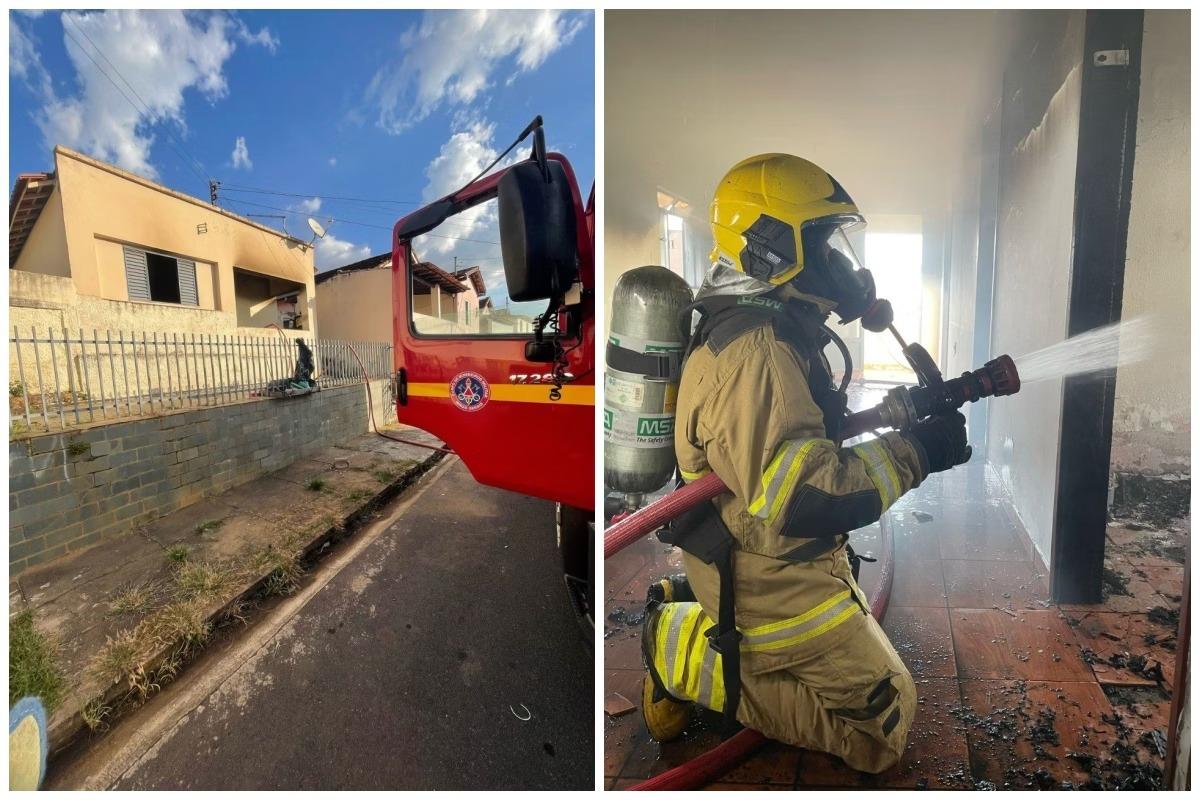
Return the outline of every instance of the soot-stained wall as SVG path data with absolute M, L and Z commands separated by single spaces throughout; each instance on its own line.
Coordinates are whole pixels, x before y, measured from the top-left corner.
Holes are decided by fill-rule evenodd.
M 1189 245 L 1190 139 L 1190 20 L 1188 11 L 1147 11 L 1144 18 L 1139 105 L 1123 295 L 1122 320 L 1147 317 L 1156 325 L 1159 340 L 1152 359 L 1118 369 L 1113 426 L 1112 464 L 1117 507 L 1127 499 L 1123 490 L 1133 475 L 1167 492 L 1174 483 L 1185 504 L 1190 473 L 1190 249 Z
M 999 165 L 999 203 L 997 222 L 991 351 L 1017 357 L 1062 341 L 1066 337 L 1072 251 L 1085 11 L 1026 13 L 1003 79 Z M 989 414 L 988 459 L 995 465 L 1032 540 L 1045 562 L 1049 563 L 1055 508 L 1059 434 L 1062 409 L 1062 380 L 1054 378 L 1028 384 L 1017 395 L 991 405 Z

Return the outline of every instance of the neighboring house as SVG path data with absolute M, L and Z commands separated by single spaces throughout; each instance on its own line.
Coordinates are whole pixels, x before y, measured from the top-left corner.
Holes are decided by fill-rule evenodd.
M 359 341 L 392 342 L 392 278 L 390 253 L 375 256 L 317 275 L 316 281 L 321 287 L 321 298 L 317 308 L 318 323 L 324 335 L 332 338 Z M 492 333 L 493 313 L 480 268 L 470 267 L 451 273 L 430 262 L 422 261 L 412 267 L 414 324 L 418 333 L 437 334 Z
M 55 328 L 73 331 L 141 331 L 230 335 L 273 324 L 314 333 L 315 260 L 313 248 L 306 242 L 61 146 L 54 148 L 54 172 L 19 175 L 10 202 L 10 325 L 22 330 Z

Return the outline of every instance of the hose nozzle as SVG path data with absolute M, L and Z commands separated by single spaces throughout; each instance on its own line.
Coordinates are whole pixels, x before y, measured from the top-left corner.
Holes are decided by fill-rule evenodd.
M 1021 382 L 1014 362 L 1010 356 L 1006 354 L 985 363 L 983 367 L 975 372 L 992 388 L 987 394 L 997 396 L 1005 396 L 1015 394 L 1020 390 Z

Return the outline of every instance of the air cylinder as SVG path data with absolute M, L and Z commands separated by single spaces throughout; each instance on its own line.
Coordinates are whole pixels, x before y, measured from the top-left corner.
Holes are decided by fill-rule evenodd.
M 640 495 L 661 489 L 674 473 L 674 413 L 685 340 L 681 325 L 681 314 L 692 301 L 692 291 L 681 276 L 662 266 L 642 266 L 621 274 L 612 297 L 610 331 L 607 345 L 603 409 L 605 489 L 625 494 L 628 508 L 640 505 Z

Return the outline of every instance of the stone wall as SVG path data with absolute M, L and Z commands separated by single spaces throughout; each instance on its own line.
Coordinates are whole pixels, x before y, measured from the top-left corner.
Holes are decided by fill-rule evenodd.
M 10 441 L 10 576 L 29 567 L 131 532 L 137 525 L 286 466 L 305 455 L 363 434 L 369 428 L 366 392 L 360 384 L 284 400 L 259 400 L 87 427 L 77 430 Z M 373 381 L 370 390 L 379 426 L 396 417 L 389 405 L 387 381 Z

